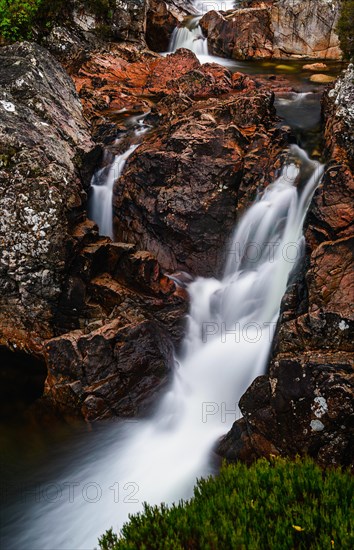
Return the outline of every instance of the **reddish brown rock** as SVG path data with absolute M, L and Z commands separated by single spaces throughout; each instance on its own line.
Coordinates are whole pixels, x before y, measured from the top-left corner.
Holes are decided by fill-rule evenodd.
M 267 185 L 275 168 L 275 157 L 279 154 L 282 135 L 273 128 L 273 98 L 271 94 L 257 90 L 245 79 L 246 89 L 229 97 L 199 101 L 171 96 L 164 112 L 165 101 L 158 103 L 157 111 L 162 103 L 163 116 L 158 133 L 151 133 L 128 161 L 125 172 L 115 189 L 114 208 L 118 239 L 136 242 L 139 247 L 152 251 L 165 269 L 172 270 L 179 269 L 198 274 L 215 274 L 222 262 L 221 256 L 224 243 L 229 236 L 235 222 L 237 206 L 241 209 L 253 199 L 259 187 Z M 186 79 L 195 75 L 194 70 L 185 75 Z
M 106 124 L 113 134 L 123 115 L 122 110 L 140 112 L 147 112 L 154 106 L 156 102 L 169 95 L 183 94 L 193 98 L 200 98 L 214 96 L 229 93 L 232 88 L 230 72 L 217 64 L 209 64 L 201 65 L 195 55 L 189 50 L 181 49 L 177 52 L 166 57 L 156 56 L 146 52 L 141 54 L 139 61 L 129 62 L 121 56 L 121 48 L 112 47 L 110 53 L 104 52 L 93 53 L 73 77 L 84 108 L 84 112 L 93 125 L 93 132 L 97 140 Z
M 46 352 L 48 371 L 44 396 L 55 402 L 55 407 L 65 416 L 80 416 L 89 421 L 115 416 L 136 416 L 146 413 L 153 403 L 156 394 L 168 380 L 173 364 L 173 349 L 169 335 L 162 325 L 145 319 L 131 323 L 119 317 L 86 335 L 81 330 L 66 334 L 47 343 Z
M 207 36 L 210 53 L 235 59 L 268 58 L 272 57 L 273 53 L 273 32 L 271 26 L 271 18 L 269 10 L 265 8 L 253 8 L 251 9 L 244 9 L 236 11 L 230 15 L 224 15 L 215 11 L 209 11 L 201 20 L 200 24 L 206 36 Z
M 132 244 L 112 243 L 108 238 L 98 238 L 93 222 L 85 222 L 76 228 L 70 246 L 70 264 L 55 321 L 62 334 L 45 342 L 45 356 L 48 369 L 44 398 L 63 416 L 82 416 L 87 422 L 112 416 L 133 416 L 146 413 L 156 394 L 167 381 L 173 364 L 172 345 L 180 342 L 184 328 L 183 317 L 186 311 L 186 297 L 178 295 L 174 282 L 164 275 L 156 259 L 148 252 L 138 251 Z
M 236 59 L 255 59 L 266 58 L 285 59 L 289 58 L 298 59 L 341 59 L 342 55 L 338 37 L 335 31 L 340 10 L 340 2 L 336 0 L 330 3 L 319 0 L 272 0 L 266 1 L 250 0 L 245 8 L 238 8 L 231 12 L 223 13 L 212 11 L 205 14 L 200 23 L 203 30 L 208 38 L 209 52 L 213 54 Z

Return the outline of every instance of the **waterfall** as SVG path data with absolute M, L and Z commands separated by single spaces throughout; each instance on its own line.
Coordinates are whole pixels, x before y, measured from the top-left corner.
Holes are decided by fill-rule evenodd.
M 137 144 L 131 146 L 123 153 L 114 157 L 112 162 L 97 171 L 93 176 L 91 183 L 91 191 L 92 193 L 89 206 L 89 217 L 98 224 L 100 235 L 108 236 L 113 239 L 113 212 L 112 205 L 113 187 L 118 178 L 122 175 L 124 167 L 128 158 L 138 146 Z M 109 153 L 105 151 L 104 165 L 106 163 Z
M 169 52 L 172 53 L 181 48 L 187 48 L 197 55 L 204 56 L 208 56 L 208 45 L 206 37 L 204 37 L 203 32 L 199 24 L 201 17 L 192 17 L 194 18 L 189 18 L 184 22 L 184 26 L 178 27 L 175 28 L 172 34 L 169 47 Z
M 98 224 L 100 234 L 114 239 L 113 222 L 113 212 L 112 201 L 114 184 L 122 174 L 127 160 L 140 144 L 138 143 L 132 143 L 124 153 L 117 155 L 113 155 L 108 150 L 104 151 L 103 167 L 97 170 L 94 174 L 91 181 L 91 195 L 88 206 L 88 213 L 90 218 Z M 133 132 L 133 139 L 135 140 L 141 135 L 147 131 L 148 127 L 144 125 L 144 119 L 146 114 L 129 118 L 127 123 L 132 126 L 139 126 Z M 123 138 L 115 142 L 115 146 L 122 142 Z
M 66 468 L 56 466 L 48 477 L 54 487 L 53 496 L 27 502 L 20 516 L 23 527 L 17 541 L 17 548 L 82 550 L 94 547 L 100 534 L 112 526 L 117 530 L 131 513 L 141 510 L 144 500 L 151 504 L 168 503 L 190 497 L 196 478 L 213 471 L 212 450 L 219 437 L 227 432 L 239 416 L 238 401 L 251 382 L 265 370 L 282 299 L 290 275 L 300 258 L 303 247 L 302 227 L 309 203 L 323 173 L 323 166 L 311 160 L 302 149 L 295 145 L 290 148 L 288 160 L 279 176 L 244 214 L 228 244 L 224 273 L 221 278 L 198 278 L 188 286 L 191 301 L 187 333 L 181 353 L 177 360 L 173 382 L 161 399 L 151 419 L 126 422 L 99 430 L 86 443 L 68 450 L 70 461 Z
M 208 50 L 208 42 L 199 23 L 203 15 L 209 11 L 214 10 L 225 11 L 232 8 L 237 4 L 233 1 L 197 1 L 193 3 L 196 10 L 201 15 L 187 17 L 183 22 L 181 26 L 176 27 L 172 33 L 168 49 L 168 53 L 173 53 L 180 48 L 185 48 L 191 50 L 198 58 L 201 63 L 216 62 L 225 66 L 234 66 L 235 62 L 230 60 L 209 55 Z

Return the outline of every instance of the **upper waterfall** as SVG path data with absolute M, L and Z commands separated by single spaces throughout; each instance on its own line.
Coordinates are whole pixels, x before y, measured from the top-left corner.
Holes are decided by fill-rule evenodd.
M 169 52 L 172 53 L 181 48 L 187 48 L 197 55 L 206 56 L 208 55 L 208 43 L 199 24 L 200 16 L 186 19 L 183 26 L 175 28 L 172 34 L 169 47 Z

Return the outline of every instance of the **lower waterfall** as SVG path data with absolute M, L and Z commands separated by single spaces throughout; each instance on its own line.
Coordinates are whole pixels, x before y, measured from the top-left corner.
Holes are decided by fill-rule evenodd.
M 65 465 L 57 463 L 48 474 L 46 498 L 33 498 L 13 514 L 23 526 L 17 537 L 17 548 L 35 548 L 39 550 L 52 550 L 54 541 L 57 550 L 85 550 L 95 547 L 99 535 L 112 526 L 117 531 L 128 518 L 128 514 L 141 510 L 144 500 L 150 504 L 169 503 L 190 497 L 197 477 L 204 476 L 214 471 L 213 449 L 219 438 L 228 431 L 239 415 L 238 401 L 251 382 L 265 370 L 282 299 L 290 274 L 302 256 L 303 244 L 302 227 L 308 206 L 323 173 L 323 166 L 311 160 L 300 147 L 292 145 L 280 175 L 244 214 L 228 244 L 224 272 L 222 278 L 198 278 L 188 286 L 191 301 L 187 333 L 181 354 L 177 359 L 173 382 L 161 399 L 152 417 L 146 420 L 128 421 L 99 429 L 89 440 L 71 447 Z

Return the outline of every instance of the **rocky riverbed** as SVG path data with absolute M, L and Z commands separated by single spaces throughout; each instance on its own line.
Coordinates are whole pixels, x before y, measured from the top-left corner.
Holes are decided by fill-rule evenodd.
M 295 91 L 288 67 L 274 75 L 253 75 L 211 61 L 202 65 L 193 52 L 183 49 L 164 58 L 156 52 L 166 50 L 173 30 L 188 15 L 196 15 L 195 6 L 188 2 L 135 2 L 112 13 L 109 40 L 98 33 L 98 22 L 84 11 L 76 12 L 72 23 L 54 27 L 40 43 L 18 43 L 0 48 L 0 153 L 1 253 L 0 344 L 14 353 L 19 350 L 45 361 L 47 374 L 42 402 L 67 419 L 77 417 L 90 421 L 148 414 L 161 388 L 169 382 L 174 365 L 173 350 L 183 339 L 188 301 L 187 293 L 176 284 L 175 272 L 182 271 L 194 276 L 219 276 L 227 240 L 237 219 L 279 172 L 286 146 L 295 140 L 294 133 L 275 112 L 276 94 Z M 241 400 L 242 418 L 219 445 L 219 452 L 230 459 L 252 460 L 259 455 L 309 453 L 323 464 L 350 464 L 353 455 L 352 438 L 353 397 L 351 347 L 353 281 L 351 277 L 352 256 L 353 116 L 353 67 L 324 91 L 322 104 L 326 173 L 311 205 L 306 224 L 307 249 L 302 268 L 285 295 L 267 375 L 256 380 Z M 249 7 L 225 12 L 209 11 L 199 23 L 209 41 L 209 53 L 237 59 L 342 59 L 335 30 L 339 2 L 304 2 L 300 13 L 297 1 L 290 8 L 283 2 L 252 2 Z M 111 148 L 126 129 L 123 114 L 144 115 L 150 129 L 128 161 L 123 176 L 115 185 L 113 202 L 115 241 L 98 234 L 97 226 L 88 218 L 87 205 L 92 175 L 102 161 L 103 150 Z M 313 84 L 314 90 L 322 93 L 324 87 Z M 304 28 L 311 39 L 304 40 Z

